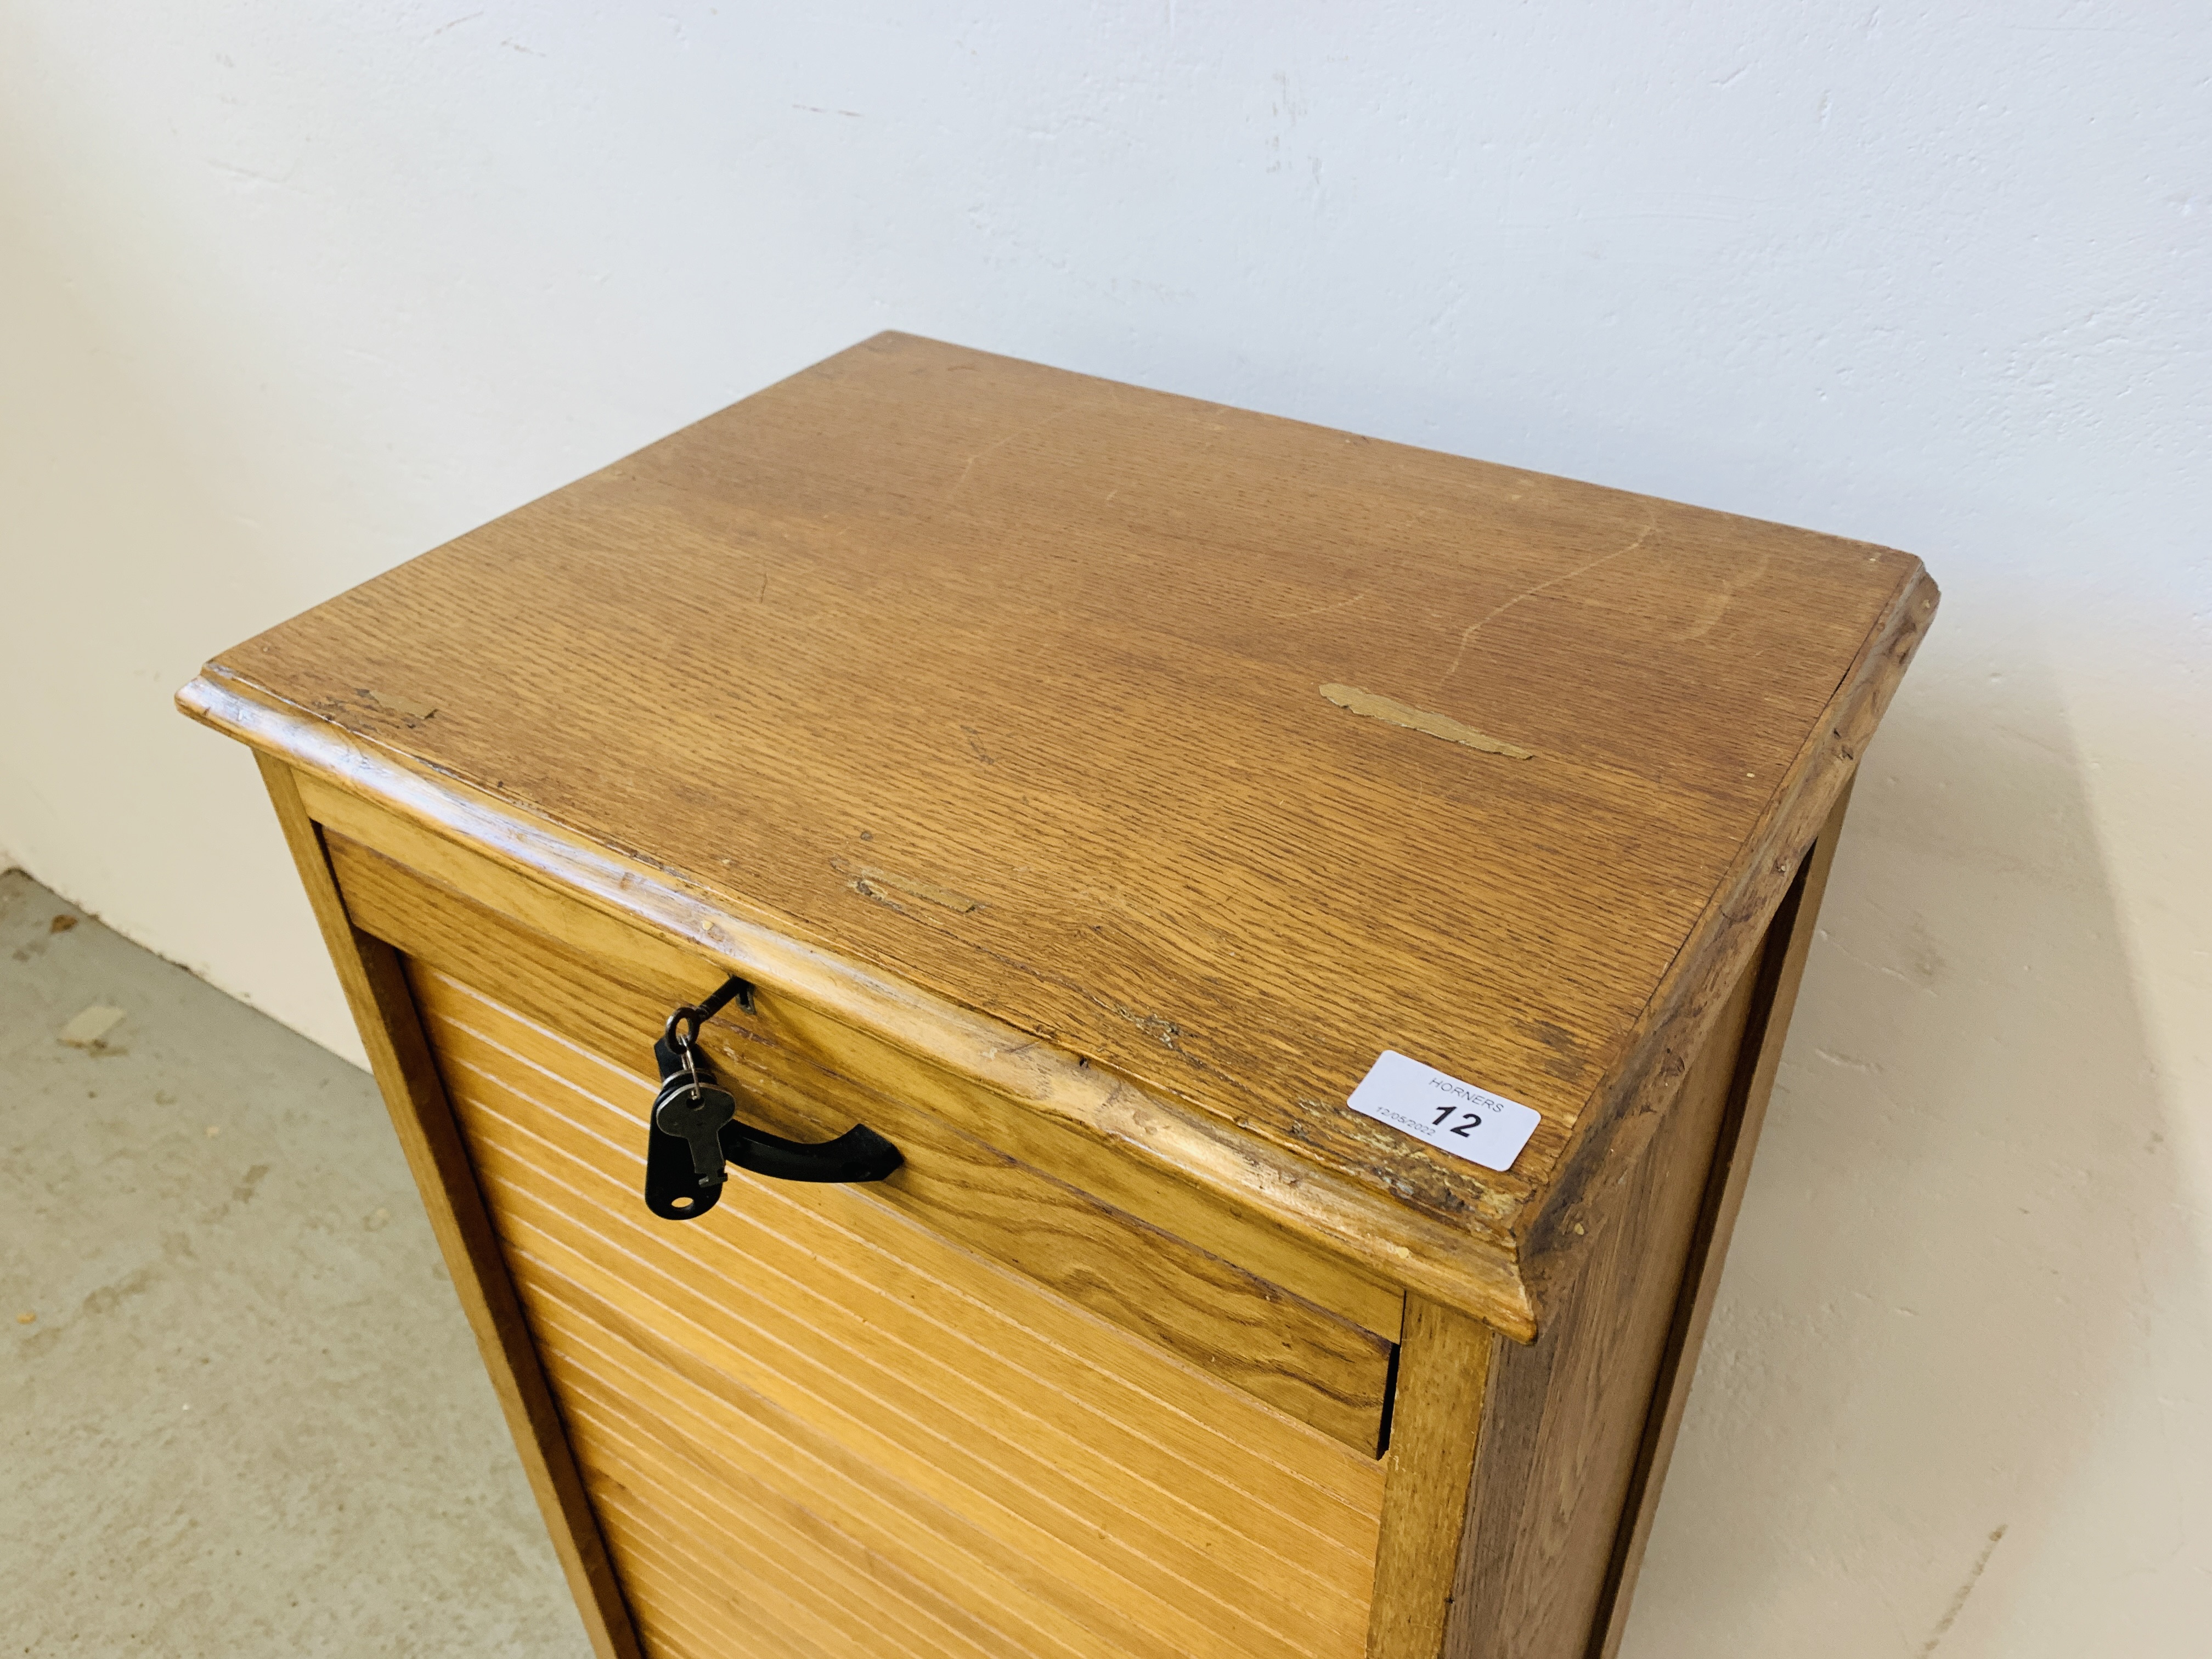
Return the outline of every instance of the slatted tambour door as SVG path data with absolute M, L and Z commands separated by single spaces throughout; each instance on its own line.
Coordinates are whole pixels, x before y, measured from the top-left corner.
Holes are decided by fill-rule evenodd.
M 1383 1467 L 849 1188 L 756 1181 L 742 1175 L 715 1212 L 680 1229 L 653 1222 L 639 1202 L 643 1086 L 636 1077 L 419 961 L 410 975 L 452 1099 L 642 1638 L 665 1656 L 1358 1656 L 1364 1649 Z

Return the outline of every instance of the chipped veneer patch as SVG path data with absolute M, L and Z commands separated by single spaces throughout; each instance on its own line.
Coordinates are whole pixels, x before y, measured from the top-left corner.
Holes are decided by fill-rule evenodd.
M 1383 696 L 1339 684 L 1326 684 L 1318 688 L 1325 699 L 1350 712 L 1436 737 L 1485 752 L 1516 759 L 1534 758 L 1532 750 L 1492 738 L 1447 717 L 1413 708 Z

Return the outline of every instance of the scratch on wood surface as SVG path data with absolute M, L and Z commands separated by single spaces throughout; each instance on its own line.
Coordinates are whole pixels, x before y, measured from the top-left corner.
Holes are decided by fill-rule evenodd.
M 851 865 L 842 860 L 832 860 L 832 867 L 849 878 L 853 890 L 865 897 L 893 903 L 890 896 L 894 894 L 916 899 L 963 914 L 983 908 L 980 901 L 934 884 L 868 867 Z
M 1458 648 L 1442 680 L 1449 680 L 1455 673 L 1474 636 L 1492 621 L 1521 603 L 1564 582 L 1569 581 L 1637 550 L 1645 542 L 1656 526 L 1656 507 L 1647 507 L 1647 524 L 1627 544 L 1583 565 L 1534 586 L 1494 608 L 1462 631 Z
M 1013 428 L 985 444 L 969 456 L 946 495 L 945 500 L 948 505 L 957 498 L 977 462 L 1026 433 L 1032 434 L 1057 420 L 1076 407 L 1082 399 L 1074 398 L 1030 425 Z
M 1486 735 L 1448 717 L 1412 708 L 1394 700 L 1343 684 L 1328 684 L 1318 688 L 1326 699 L 1347 711 L 1436 737 L 1486 752 L 1517 759 L 1534 758 L 1534 751 Z
M 2003 1523 L 1993 1530 L 1940 1621 L 1918 1653 L 1917 1659 L 1929 1659 L 1958 1618 L 1999 1543 L 2008 1530 L 2008 1523 Z
M 1764 578 L 1771 560 L 1763 555 L 1755 568 L 1724 580 L 1717 590 L 1704 599 L 1693 620 L 1682 629 L 1668 636 L 1671 642 L 1687 642 L 1702 637 L 1718 623 L 1738 592 Z
M 977 461 L 1010 441 L 1017 434 L 1013 432 L 1008 432 L 969 456 L 960 473 L 947 494 L 948 503 L 956 497 L 965 483 Z

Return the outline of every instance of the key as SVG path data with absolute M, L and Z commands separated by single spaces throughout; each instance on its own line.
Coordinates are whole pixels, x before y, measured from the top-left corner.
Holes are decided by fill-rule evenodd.
M 720 1185 L 725 1179 L 725 1162 L 719 1137 L 721 1127 L 734 1119 L 736 1109 L 733 1096 L 714 1085 L 683 1082 L 673 1085 L 654 1107 L 654 1125 L 663 1132 L 688 1142 L 699 1186 Z

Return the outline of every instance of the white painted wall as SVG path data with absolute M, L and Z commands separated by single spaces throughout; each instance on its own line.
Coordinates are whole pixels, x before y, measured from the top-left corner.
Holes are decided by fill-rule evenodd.
M 2212 800 L 2207 415 L 2212 415 L 2212 11 L 2191 4 L 1458 4 L 1069 6 L 331 4 L 191 0 L 159 8 L 18 0 L 0 16 L 0 845 L 70 897 L 337 1048 L 355 1048 L 243 753 L 173 714 L 168 695 L 211 652 L 883 326 L 1913 549 L 1948 588 L 1940 623 L 1869 760 L 1627 1645 L 1630 1659 L 2197 1656 L 2212 1610 L 2212 1062 L 2205 830 Z

